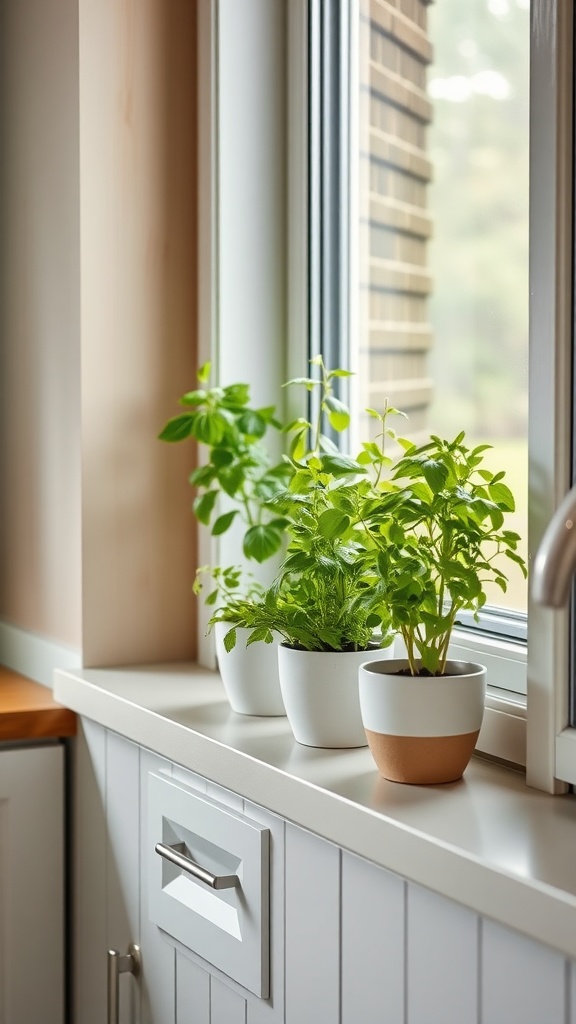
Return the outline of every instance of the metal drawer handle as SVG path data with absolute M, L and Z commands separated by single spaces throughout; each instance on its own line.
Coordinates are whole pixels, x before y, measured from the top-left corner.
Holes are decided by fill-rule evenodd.
M 170 845 L 158 842 L 155 847 L 155 852 L 165 859 L 189 874 L 205 883 L 212 888 L 216 890 L 235 887 L 239 880 L 237 875 L 216 875 L 207 869 L 202 867 L 182 852 L 187 848 L 184 843 Z
M 119 1016 L 119 974 L 124 973 L 129 973 L 138 978 L 141 965 L 141 957 L 139 945 L 131 944 L 126 955 L 120 955 L 117 950 L 109 949 L 107 955 L 108 1005 L 107 1018 L 108 1024 L 118 1024 Z

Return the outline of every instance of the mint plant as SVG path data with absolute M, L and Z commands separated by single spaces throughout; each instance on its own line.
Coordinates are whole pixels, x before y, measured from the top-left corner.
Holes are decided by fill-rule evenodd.
M 343 369 L 327 370 L 321 356 L 310 362 L 319 369 L 319 377 L 296 378 L 284 386 L 299 386 L 317 393 L 317 413 L 314 423 L 299 418 L 286 429 L 292 436 L 286 461 L 292 471 L 289 485 L 270 499 L 268 506 L 284 520 L 289 540 L 287 553 L 278 575 L 259 609 L 261 618 L 249 641 L 268 639 L 270 630 L 280 633 L 289 645 L 304 650 L 339 651 L 367 649 L 377 635 L 380 646 L 386 646 L 392 642 L 387 605 L 377 564 L 378 548 L 363 518 L 367 503 L 378 495 L 368 469 L 376 464 L 377 483 L 386 460 L 381 447 L 366 445 L 358 460 L 341 453 L 328 435 L 328 427 L 339 433 L 348 427 L 350 419 L 348 409 L 333 393 L 334 379 L 351 375 Z
M 192 438 L 208 447 L 208 459 L 190 474 L 190 482 L 197 491 L 192 510 L 200 523 L 211 527 L 212 535 L 217 536 L 227 533 L 237 516 L 244 524 L 242 548 L 245 557 L 262 563 L 279 550 L 283 541 L 284 519 L 269 511 L 267 503 L 288 481 L 292 472 L 290 464 L 283 461 L 273 466 L 265 440 L 269 428 L 280 430 L 281 425 L 275 416 L 275 407 L 251 408 L 249 384 L 238 383 L 223 387 L 208 387 L 212 364 L 206 362 L 198 372 L 199 388 L 183 395 L 179 401 L 187 410 L 169 420 L 159 435 L 159 440 L 174 443 Z M 225 495 L 235 507 L 225 511 L 218 509 L 218 499 Z
M 503 472 L 493 473 L 482 466 L 483 454 L 491 445 L 465 446 L 465 435 L 462 431 L 452 442 L 433 435 L 427 443 L 418 447 L 405 445 L 407 451 L 394 468 L 391 482 L 376 502 L 367 501 L 363 517 L 378 548 L 377 562 L 385 601 L 389 608 L 391 625 L 404 639 L 411 674 L 442 675 L 445 670 L 451 636 L 461 610 L 470 609 L 477 615 L 486 602 L 485 584 L 493 580 L 505 593 L 508 579 L 501 565 L 505 558 L 519 565 L 525 576 L 527 572 L 524 560 L 517 552 L 520 535 L 504 528 L 505 516 L 515 510 L 514 496 L 505 482 Z

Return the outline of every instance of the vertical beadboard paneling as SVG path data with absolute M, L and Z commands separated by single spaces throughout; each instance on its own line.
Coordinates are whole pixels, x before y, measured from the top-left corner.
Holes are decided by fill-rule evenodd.
M 567 1012 L 567 1024 L 576 1024 L 576 962 L 569 961 L 566 966 L 567 970 L 567 999 L 568 1003 Z
M 141 1024 L 175 1024 L 175 950 L 163 937 L 157 926 L 150 921 L 148 914 L 148 892 L 147 839 L 148 835 L 147 776 L 149 772 L 167 771 L 171 774 L 171 763 L 141 748 L 140 765 L 140 800 L 141 804 L 140 827 L 140 863 L 141 869 L 140 906 L 140 928 L 143 968 L 141 983 Z
M 285 858 L 285 821 L 258 806 L 246 801 L 244 809 L 245 815 L 270 829 L 270 872 L 269 883 L 270 899 L 269 942 L 270 964 L 270 997 L 265 1001 L 249 994 L 247 1002 L 247 1024 L 283 1024 L 284 1020 L 284 880 Z
M 407 940 L 407 1024 L 477 1024 L 478 972 L 478 919 L 474 913 L 440 896 L 414 885 L 408 885 Z
M 106 777 L 106 737 L 104 728 L 83 718 L 74 745 L 74 794 L 73 798 L 74 860 L 74 961 L 73 983 L 74 1024 L 101 1024 L 106 1018 L 106 828 L 105 805 Z
M 140 748 L 113 732 L 106 732 L 106 803 L 108 831 L 107 836 L 107 947 L 117 949 L 122 956 L 132 942 L 140 942 L 139 885 Z M 125 975 L 120 982 L 120 1022 L 129 1024 L 139 1017 L 140 989 L 134 978 Z
M 210 1024 L 210 975 L 179 952 L 176 957 L 176 1024 Z
M 246 1024 L 246 1002 L 244 998 L 215 978 L 211 978 L 211 999 L 210 1003 L 211 1009 L 210 1024 Z
M 565 960 L 562 955 L 532 940 L 493 922 L 484 920 L 482 930 L 482 951 L 481 1024 L 512 1024 L 517 1021 L 521 1024 L 566 1024 L 566 1010 Z
M 344 852 L 342 856 L 342 1024 L 382 1024 L 404 1024 L 404 997 L 405 883 L 398 877 L 356 856 Z
M 337 847 L 288 823 L 286 827 L 285 902 L 286 1024 L 335 1024 L 339 1021 L 340 925 L 340 852 Z

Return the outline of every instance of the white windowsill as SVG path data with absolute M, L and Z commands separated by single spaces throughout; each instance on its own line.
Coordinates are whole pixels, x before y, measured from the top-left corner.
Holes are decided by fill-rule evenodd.
M 462 781 L 448 786 L 414 787 L 388 783 L 378 775 L 368 749 L 330 750 L 303 747 L 294 741 L 286 718 L 258 718 L 236 715 L 229 709 L 218 674 L 190 664 L 127 668 L 55 671 L 54 697 L 73 710 L 309 830 L 396 873 L 576 958 L 576 798 L 555 797 L 527 788 L 521 774 L 474 757 Z

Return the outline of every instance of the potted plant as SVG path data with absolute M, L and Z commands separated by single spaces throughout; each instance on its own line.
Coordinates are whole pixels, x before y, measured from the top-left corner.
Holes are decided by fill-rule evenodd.
M 179 400 L 186 410 L 168 421 L 158 437 L 174 444 L 191 438 L 207 447 L 207 458 L 190 474 L 190 482 L 197 492 L 192 507 L 198 521 L 211 529 L 212 536 L 221 536 L 231 529 L 236 521 L 242 524 L 242 551 L 246 559 L 262 563 L 277 553 L 283 542 L 284 520 L 268 509 L 267 501 L 282 489 L 292 472 L 290 464 L 284 461 L 273 465 L 266 442 L 266 436 L 270 428 L 281 430 L 274 407 L 251 408 L 249 384 L 238 383 L 223 387 L 209 386 L 211 367 L 207 362 L 198 372 L 198 388 L 183 395 Z M 258 648 L 242 654 L 242 641 L 232 658 L 222 638 L 233 627 L 236 631 L 234 636 L 246 637 L 253 624 L 251 615 L 266 590 L 241 568 L 201 567 L 193 588 L 199 594 L 208 573 L 213 584 L 206 601 L 218 610 L 218 624 L 215 632 L 216 654 L 225 689 L 232 708 L 239 713 L 259 715 L 281 715 L 285 714 L 279 687 L 275 650 Z
M 486 601 L 485 584 L 492 580 L 505 592 L 508 579 L 501 565 L 505 558 L 519 565 L 526 576 L 526 565 L 517 551 L 519 535 L 504 528 L 505 516 L 514 510 L 514 497 L 504 481 L 504 472 L 494 473 L 482 465 L 487 445 L 467 448 L 463 432 L 450 442 L 433 436 L 425 445 L 408 447 L 393 473 L 394 486 L 365 514 L 373 538 L 380 548 L 377 561 L 385 599 L 388 604 L 392 627 L 400 633 L 406 649 L 406 659 L 363 665 L 359 674 L 361 710 L 370 748 L 382 775 L 394 781 L 421 783 L 449 782 L 460 778 L 472 754 L 482 722 L 486 674 L 484 666 L 449 661 L 449 643 L 460 612 L 469 608 L 477 615 Z
M 288 459 L 292 473 L 289 485 L 270 500 L 268 506 L 284 519 L 289 540 L 286 556 L 275 580 L 258 610 L 260 618 L 250 637 L 250 642 L 267 640 L 272 629 L 284 639 L 278 651 L 281 689 L 287 714 L 296 740 L 305 745 L 339 747 L 366 745 L 366 737 L 360 714 L 357 678 L 359 664 L 371 658 L 382 658 L 393 641 L 383 584 L 377 565 L 379 549 L 362 517 L 369 501 L 377 496 L 379 475 L 387 461 L 382 446 L 366 443 L 358 460 L 342 455 L 328 435 L 328 429 L 343 432 L 350 422 L 347 408 L 333 393 L 334 380 L 349 374 L 343 370 L 327 370 L 320 357 L 311 362 L 320 370 L 319 378 L 301 378 L 288 382 L 316 392 L 317 412 L 314 424 L 300 418 L 288 427 L 292 437 Z M 377 465 L 376 480 L 368 472 L 370 464 Z M 383 422 L 382 438 L 393 433 Z

